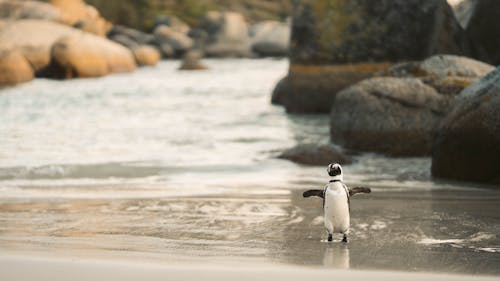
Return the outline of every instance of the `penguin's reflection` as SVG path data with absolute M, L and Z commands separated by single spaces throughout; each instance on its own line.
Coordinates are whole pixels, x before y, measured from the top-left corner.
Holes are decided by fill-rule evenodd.
M 341 243 L 343 244 L 329 245 L 325 246 L 323 261 L 323 266 L 331 268 L 342 269 L 350 269 L 350 261 L 349 250 L 348 245 Z

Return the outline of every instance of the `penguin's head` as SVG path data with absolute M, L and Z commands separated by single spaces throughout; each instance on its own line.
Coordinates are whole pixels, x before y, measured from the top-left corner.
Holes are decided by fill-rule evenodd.
M 340 164 L 336 163 L 331 163 L 333 164 L 329 164 L 327 168 L 327 171 L 330 176 L 342 181 L 343 179 L 342 168 Z

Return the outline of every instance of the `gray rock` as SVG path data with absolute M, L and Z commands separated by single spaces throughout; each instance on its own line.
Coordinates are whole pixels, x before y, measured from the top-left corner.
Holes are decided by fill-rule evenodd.
M 419 64 L 419 68 L 423 73 L 424 75 L 441 76 L 451 76 L 474 77 L 482 77 L 495 69 L 493 66 L 470 58 L 452 55 L 437 55 L 426 59 Z
M 173 49 L 176 56 L 180 56 L 193 47 L 193 40 L 183 33 L 178 32 L 167 26 L 162 25 L 155 28 L 154 33 L 156 39 L 160 46 L 164 44 L 167 44 Z
M 467 27 L 469 23 L 476 4 L 476 0 L 465 0 L 451 5 L 458 21 L 463 29 Z
M 130 49 L 136 48 L 136 47 L 140 46 L 139 43 L 133 40 L 129 37 L 125 35 L 121 34 L 115 34 L 108 37 L 109 39 L 126 47 Z
M 405 77 L 413 77 L 421 79 L 425 83 L 436 89 L 440 94 L 455 95 L 459 93 L 464 89 L 477 81 L 488 73 L 496 69 L 492 66 L 469 58 L 452 55 L 435 55 L 421 62 L 410 62 L 398 64 L 385 71 L 380 72 L 375 75 L 380 76 Z
M 448 109 L 451 99 L 439 94 L 434 88 L 423 83 L 420 79 L 406 78 L 380 77 L 365 80 L 342 91 L 338 94 L 331 111 L 331 124 L 330 128 L 332 141 L 352 150 L 377 152 L 393 156 L 414 156 L 429 155 L 431 150 L 431 137 L 435 128 Z
M 452 110 L 441 123 L 433 140 L 432 167 L 432 176 L 442 178 L 500 184 L 500 68 L 497 68 L 478 82 L 464 90 L 457 98 L 455 105 Z
M 130 40 L 128 41 L 133 41 L 138 45 L 146 45 L 153 44 L 157 41 L 155 41 L 155 36 L 151 34 L 140 31 L 135 29 L 122 26 L 118 25 L 116 25 L 109 31 L 108 36 L 110 38 L 115 38 L 118 36 L 122 37 L 126 37 Z M 116 41 L 120 43 L 122 42 Z
M 180 33 L 187 34 L 190 32 L 190 27 L 184 22 L 177 17 L 173 16 L 160 15 L 155 18 L 154 21 L 153 30 L 157 27 L 162 25 L 170 27 L 173 30 Z
M 252 50 L 256 53 L 261 56 L 284 56 L 288 55 L 290 38 L 291 28 L 288 24 L 275 21 L 264 21 L 266 22 L 261 22 L 254 25 L 250 28 Z
M 247 57 L 251 56 L 250 43 L 250 39 L 248 33 L 248 27 L 242 15 L 234 12 L 217 12 L 213 11 L 207 13 L 202 20 L 199 26 L 199 28 L 205 31 L 207 35 L 207 39 L 204 47 L 204 51 L 207 56 L 218 57 Z
M 341 152 L 331 145 L 327 144 L 301 144 L 287 150 L 278 156 L 278 158 L 285 159 L 301 164 L 309 165 L 324 166 L 333 163 L 348 164 L 352 163 L 352 159 Z

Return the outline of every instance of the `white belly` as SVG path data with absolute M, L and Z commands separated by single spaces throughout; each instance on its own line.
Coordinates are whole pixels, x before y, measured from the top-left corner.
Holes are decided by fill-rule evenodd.
M 324 217 L 324 221 L 325 227 L 329 233 L 345 233 L 348 231 L 350 224 L 350 219 L 348 201 L 346 192 L 341 183 L 332 183 L 325 193 Z

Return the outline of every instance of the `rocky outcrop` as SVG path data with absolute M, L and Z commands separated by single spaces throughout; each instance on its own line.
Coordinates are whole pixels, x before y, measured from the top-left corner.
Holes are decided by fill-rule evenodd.
M 34 72 L 28 61 L 24 57 L 21 52 L 11 46 L 4 45 L 0 45 L 0 87 L 14 85 L 20 83 L 29 81 L 34 78 Z
M 80 28 L 85 31 L 92 33 L 96 35 L 103 36 L 107 34 L 110 29 L 111 29 L 112 25 L 102 17 L 100 15 L 99 11 L 94 7 L 85 3 L 83 0 L 51 0 L 51 4 L 56 7 L 62 12 L 64 20 L 66 24 Z
M 181 65 L 179 69 L 180 70 L 204 70 L 209 68 L 201 62 L 202 54 L 201 52 L 193 50 L 192 50 L 185 54 Z
M 500 132 L 499 128 L 500 120 L 500 69 L 499 67 L 478 82 L 467 88 L 459 95 L 452 110 L 441 123 L 433 140 L 432 165 L 432 175 L 439 178 L 500 184 Z
M 64 37 L 58 40 L 53 46 L 51 50 L 51 64 L 45 72 L 47 76 L 55 78 L 97 77 L 113 73 L 126 72 L 135 70 L 136 66 L 135 60 L 130 50 L 118 44 L 101 37 L 88 33 L 80 32 L 80 34 L 76 34 Z
M 155 48 L 151 46 L 146 45 L 143 45 L 132 48 L 132 51 L 138 66 L 147 66 L 156 65 L 159 61 L 161 59 L 161 55 L 159 51 Z
M 267 56 L 287 56 L 289 49 L 291 27 L 289 24 L 276 21 L 264 21 L 266 22 L 261 22 L 254 25 L 250 28 L 251 44 L 252 50 L 260 56 L 266 57 Z
M 217 12 L 213 11 L 207 13 L 202 20 L 199 27 L 202 30 L 206 33 L 206 41 L 204 44 L 204 51 L 207 56 L 216 57 L 247 57 L 251 55 L 250 46 L 250 39 L 248 35 L 248 27 L 242 15 L 234 12 Z
M 377 152 L 393 156 L 414 156 L 430 154 L 431 146 L 431 136 L 435 127 L 444 115 L 449 102 L 433 88 L 424 84 L 421 80 L 413 78 L 404 78 L 382 77 L 367 79 L 340 92 L 337 96 L 331 111 L 331 137 L 333 142 L 355 150 Z
M 193 40 L 183 33 L 175 31 L 175 30 L 169 27 L 164 25 L 157 26 L 154 31 L 154 34 L 158 44 L 160 46 L 160 50 L 165 50 L 163 54 L 165 57 L 171 56 L 170 50 L 173 50 L 174 56 L 177 57 L 181 56 L 187 51 L 193 47 Z
M 396 62 L 423 59 L 435 53 L 470 54 L 470 44 L 464 32 L 456 20 L 450 7 L 445 0 L 379 0 L 375 6 L 371 1 L 354 0 L 319 1 L 307 0 L 299 0 L 294 7 L 292 23 L 292 31 L 290 55 L 291 62 L 289 76 L 290 91 L 284 103 L 289 112 L 328 112 L 337 92 L 350 85 L 371 76 L 373 72 L 379 71 Z M 317 82 L 322 80 L 330 83 Z
M 466 32 L 476 46 L 474 50 L 473 56 L 483 61 L 496 65 L 500 65 L 500 26 L 499 22 L 500 16 L 500 1 L 494 0 L 468 0 L 462 5 L 467 5 L 465 15 L 467 20 L 466 25 Z
M 295 147 L 288 149 L 278 156 L 278 158 L 285 159 L 292 161 L 296 163 L 308 165 L 325 166 L 331 163 L 349 164 L 352 163 L 352 159 L 341 152 L 331 145 L 327 144 L 302 144 Z
M 12 20 L 27 19 L 32 19 L 45 20 L 59 22 L 64 23 L 64 18 L 62 12 L 57 8 L 47 3 L 36 1 L 3 0 L 0 0 L 0 19 Z
M 43 70 L 50 62 L 50 50 L 52 46 L 57 40 L 63 36 L 74 34 L 79 31 L 73 28 L 64 25 L 49 21 L 41 20 L 20 20 L 16 21 L 10 22 L 0 30 L 0 43 L 8 43 L 21 51 L 24 56 L 30 63 L 35 71 L 36 72 Z
M 331 135 L 332 141 L 354 150 L 376 152 L 394 156 L 417 156 L 430 155 L 432 143 L 432 136 L 438 124 L 450 109 L 454 99 L 464 88 L 472 84 L 495 68 L 490 65 L 463 57 L 447 55 L 437 55 L 420 62 L 402 63 L 376 74 L 382 77 L 365 80 L 342 91 L 338 94 L 331 110 Z

